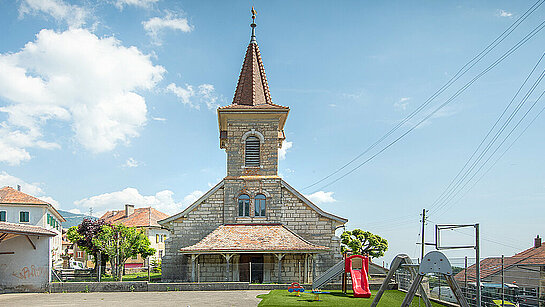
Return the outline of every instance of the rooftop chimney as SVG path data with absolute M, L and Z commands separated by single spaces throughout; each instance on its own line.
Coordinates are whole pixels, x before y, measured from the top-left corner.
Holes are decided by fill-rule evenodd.
M 17 185 L 17 190 L 20 191 L 21 191 L 21 186 L 19 185 Z
M 541 247 L 542 241 L 542 240 L 539 236 L 538 234 L 537 236 L 534 240 L 534 247 L 537 248 Z
M 133 214 L 135 210 L 134 207 L 134 205 L 129 204 L 125 204 L 125 216 L 127 217 Z

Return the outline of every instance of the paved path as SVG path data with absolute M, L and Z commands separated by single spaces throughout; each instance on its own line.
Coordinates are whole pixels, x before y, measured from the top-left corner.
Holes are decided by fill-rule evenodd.
M 270 291 L 254 290 L 246 290 L 242 291 L 184 291 L 156 292 L 120 292 L 72 293 L 31 293 L 9 294 L 0 294 L 0 306 L 98 306 L 119 307 L 128 306 L 132 307 L 139 306 L 149 306 L 156 307 L 160 306 L 195 307 L 235 306 L 239 307 L 252 306 L 257 306 L 261 300 L 255 297 L 258 295 L 267 293 Z

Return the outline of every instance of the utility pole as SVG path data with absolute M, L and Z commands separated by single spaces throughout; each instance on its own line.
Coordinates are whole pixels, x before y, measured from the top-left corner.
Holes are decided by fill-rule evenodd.
M 421 260 L 420 262 L 422 263 L 425 251 L 425 231 L 426 213 L 427 209 L 423 209 L 422 214 L 422 218 L 421 223 L 422 221 L 421 238 Z

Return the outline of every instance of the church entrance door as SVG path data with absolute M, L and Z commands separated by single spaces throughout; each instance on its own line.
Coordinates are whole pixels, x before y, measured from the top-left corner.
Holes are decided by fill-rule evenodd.
M 253 283 L 263 283 L 263 278 L 264 260 L 263 255 L 257 254 L 243 254 L 240 256 L 239 267 L 239 281 L 247 281 Z

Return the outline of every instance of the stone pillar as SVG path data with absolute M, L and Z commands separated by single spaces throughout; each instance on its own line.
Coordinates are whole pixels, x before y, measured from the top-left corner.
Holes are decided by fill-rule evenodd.
M 191 257 L 191 281 L 194 282 L 196 281 L 196 261 L 199 255 L 200 254 L 192 254 Z
M 225 280 L 227 281 L 231 281 L 232 277 L 230 270 L 230 259 L 232 258 L 233 254 L 221 254 L 225 257 L 226 261 L 226 271 Z
M 282 260 L 285 255 L 286 254 L 274 254 L 277 258 L 278 263 L 277 267 L 278 277 L 278 283 L 281 283 L 282 264 Z

